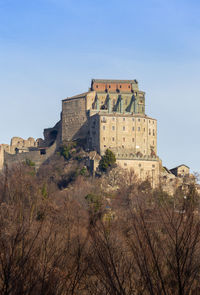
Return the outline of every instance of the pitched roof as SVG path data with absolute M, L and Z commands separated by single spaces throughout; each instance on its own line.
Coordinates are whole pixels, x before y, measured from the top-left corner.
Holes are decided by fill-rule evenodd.
M 188 168 L 189 169 L 191 168 L 187 166 L 188 165 L 182 164 L 180 165 L 179 165 L 169 170 L 171 171 L 172 170 L 177 169 L 182 166 L 184 166 Z
M 83 92 L 85 93 L 78 94 L 74 96 L 70 97 L 68 97 L 62 100 L 63 101 L 73 99 L 77 99 L 85 96 L 90 92 Z

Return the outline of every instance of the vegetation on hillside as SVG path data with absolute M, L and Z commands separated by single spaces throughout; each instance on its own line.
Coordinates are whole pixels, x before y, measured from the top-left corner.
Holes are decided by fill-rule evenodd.
M 110 150 L 108 148 L 105 152 L 105 153 L 104 157 L 103 155 L 99 163 L 99 167 L 100 171 L 106 172 L 109 169 L 107 168 L 112 168 L 116 162 L 116 158 L 114 153 Z
M 152 189 L 148 180 L 142 182 L 138 180 L 133 172 L 121 171 L 115 169 L 99 178 L 91 178 L 87 172 L 83 161 L 76 157 L 84 158 L 81 151 L 70 149 L 71 158 L 66 160 L 64 156 L 57 155 L 35 174 L 33 166 L 24 164 L 14 166 L 10 169 L 6 169 L 0 176 L 0 294 L 39 295 L 37 294 L 80 295 L 94 294 L 99 295 L 171 295 L 200 294 L 200 232 L 199 197 L 193 184 L 178 189 L 174 196 L 170 196 L 160 188 Z M 111 158 L 111 164 L 115 162 L 108 151 L 107 156 Z

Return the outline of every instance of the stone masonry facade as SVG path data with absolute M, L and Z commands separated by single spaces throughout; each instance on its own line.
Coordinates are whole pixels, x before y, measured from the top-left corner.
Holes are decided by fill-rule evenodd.
M 150 117 L 145 114 L 145 93 L 139 89 L 137 80 L 107 80 L 93 79 L 89 91 L 63 100 L 62 103 L 62 142 L 76 140 L 79 138 L 85 138 L 87 143 L 88 150 L 96 150 L 101 156 L 105 154 L 106 149 L 110 149 L 115 153 L 118 165 L 126 169 L 134 169 L 141 179 L 150 178 L 154 186 L 159 182 L 159 171 L 161 162 L 157 155 L 157 120 Z

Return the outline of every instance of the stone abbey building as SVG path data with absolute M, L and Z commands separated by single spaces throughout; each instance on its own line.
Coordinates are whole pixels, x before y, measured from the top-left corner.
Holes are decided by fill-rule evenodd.
M 91 86 L 87 92 L 66 98 L 62 102 L 61 120 L 52 128 L 44 129 L 44 139 L 38 139 L 35 141 L 31 138 L 25 140 L 16 137 L 11 140 L 11 145 L 0 145 L 0 169 L 6 163 L 8 164 L 23 160 L 27 158 L 34 161 L 38 167 L 44 162 L 58 149 L 60 145 L 70 141 L 81 140 L 85 142 L 85 146 L 88 151 L 96 151 L 100 156 L 104 155 L 106 148 L 112 150 L 115 154 L 119 166 L 126 169 L 133 169 L 141 179 L 149 178 L 155 187 L 159 182 L 159 178 L 163 169 L 161 161 L 157 155 L 157 120 L 148 116 L 145 109 L 145 93 L 139 89 L 137 80 L 114 80 L 92 79 Z M 93 167 L 97 167 L 97 162 Z
M 79 138 L 87 138 L 87 145 L 89 150 L 96 150 L 100 155 L 104 154 L 106 149 L 110 149 L 116 154 L 117 162 L 122 168 L 134 169 L 137 174 L 142 178 L 151 177 L 155 183 L 158 181 L 160 161 L 157 155 L 157 121 L 145 114 L 145 93 L 139 89 L 137 80 L 103 80 L 93 79 L 91 83 L 91 87 L 88 92 L 64 99 L 62 102 L 62 141 L 68 141 L 75 140 Z

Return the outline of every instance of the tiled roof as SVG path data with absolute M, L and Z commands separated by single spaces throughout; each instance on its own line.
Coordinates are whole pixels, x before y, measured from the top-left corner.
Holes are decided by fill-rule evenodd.
M 71 97 L 66 97 L 68 98 L 63 99 L 63 101 L 73 99 L 80 98 L 85 96 L 90 92 L 84 92 L 86 93 L 82 93 Z
M 92 79 L 92 83 L 96 82 L 97 83 L 132 83 L 136 84 L 134 83 L 138 84 L 138 81 L 136 79 L 132 80 L 122 80 L 118 79 L 120 80 L 114 79 Z

